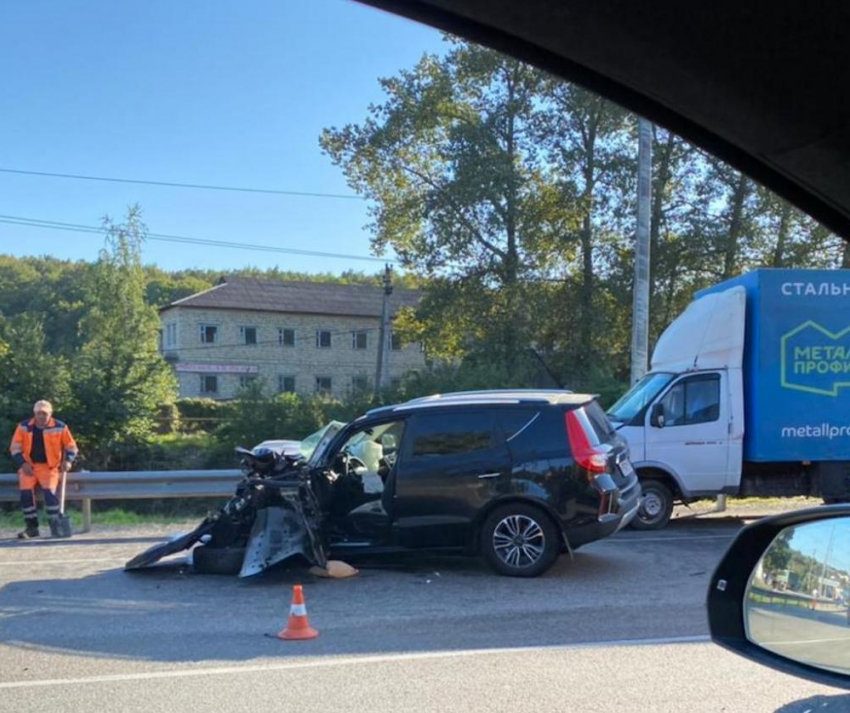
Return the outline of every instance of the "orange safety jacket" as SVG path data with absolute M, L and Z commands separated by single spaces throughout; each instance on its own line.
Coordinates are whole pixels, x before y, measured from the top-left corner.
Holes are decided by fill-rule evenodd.
M 43 430 L 43 437 L 47 466 L 52 469 L 58 468 L 62 461 L 73 462 L 78 453 L 77 445 L 67 425 L 58 419 L 51 418 Z M 32 463 L 30 454 L 33 440 L 33 430 L 36 426 L 35 418 L 31 418 L 18 424 L 12 439 L 9 451 L 19 468 L 25 462 Z

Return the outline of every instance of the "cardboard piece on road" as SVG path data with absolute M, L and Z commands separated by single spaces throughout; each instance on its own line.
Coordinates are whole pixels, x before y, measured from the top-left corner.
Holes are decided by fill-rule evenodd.
M 315 566 L 310 568 L 309 573 L 319 577 L 340 579 L 352 577 L 359 574 L 359 570 L 342 561 L 336 560 L 330 560 L 325 568 Z

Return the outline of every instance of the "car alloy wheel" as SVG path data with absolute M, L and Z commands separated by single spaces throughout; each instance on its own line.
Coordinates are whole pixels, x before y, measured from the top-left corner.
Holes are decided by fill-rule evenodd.
M 493 532 L 493 549 L 501 560 L 510 567 L 521 568 L 530 567 L 536 564 L 544 554 L 546 542 L 545 535 L 540 525 L 533 519 L 525 515 L 510 515 L 499 522 Z

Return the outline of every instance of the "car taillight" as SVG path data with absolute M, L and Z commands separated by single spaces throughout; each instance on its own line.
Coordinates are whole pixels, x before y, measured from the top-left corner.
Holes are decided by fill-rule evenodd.
M 585 430 L 575 411 L 568 411 L 566 415 L 566 428 L 569 442 L 573 457 L 578 465 L 587 471 L 590 476 L 607 472 L 607 455 L 603 451 L 592 446 Z

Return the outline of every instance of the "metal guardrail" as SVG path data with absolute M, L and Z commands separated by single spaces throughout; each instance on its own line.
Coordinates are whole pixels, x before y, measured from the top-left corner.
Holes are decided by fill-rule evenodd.
M 89 531 L 91 526 L 91 504 L 93 500 L 188 498 L 199 497 L 226 497 L 232 494 L 236 485 L 243 476 L 240 470 L 227 470 L 134 471 L 114 472 L 72 472 L 68 474 L 66 500 L 82 502 L 83 532 Z M 19 500 L 18 474 L 0 474 L 0 501 L 6 502 Z

